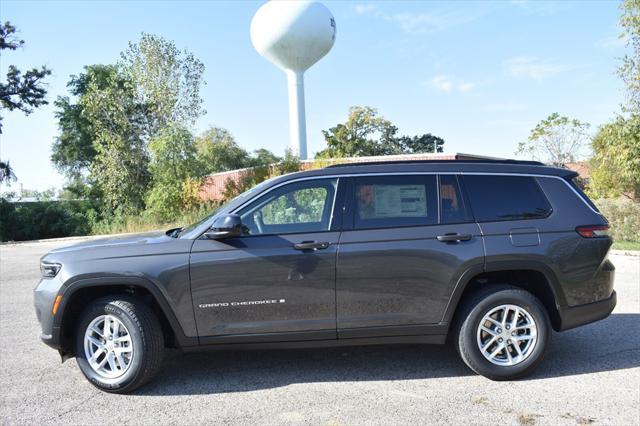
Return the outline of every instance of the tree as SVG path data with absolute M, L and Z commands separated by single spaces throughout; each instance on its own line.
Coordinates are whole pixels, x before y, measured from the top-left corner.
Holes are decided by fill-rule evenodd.
M 599 129 L 592 142 L 594 156 L 591 163 L 592 171 L 588 189 L 595 197 L 617 197 L 621 195 L 631 195 L 636 202 L 640 196 L 640 0 L 625 0 L 621 5 L 622 12 L 620 22 L 623 32 L 622 36 L 626 38 L 628 47 L 633 51 L 625 56 L 618 70 L 618 74 L 626 85 L 627 102 L 622 108 L 622 113 L 612 122 L 604 125 Z
M 152 214 L 160 219 L 167 220 L 175 219 L 185 208 L 189 202 L 192 183 L 191 179 L 197 176 L 199 167 L 197 163 L 195 143 L 192 134 L 182 126 L 175 124 L 164 127 L 158 136 L 150 141 L 149 148 L 151 156 L 150 169 L 152 177 L 152 185 L 147 198 L 147 206 Z
M 588 132 L 589 124 L 580 121 L 576 119 L 571 119 L 565 116 L 561 116 L 557 113 L 553 113 L 546 119 L 540 121 L 530 133 L 527 141 L 519 143 L 516 154 L 529 156 L 534 159 L 560 167 L 568 163 L 574 162 L 582 157 L 582 152 L 587 145 L 589 140 L 589 136 Z
M 426 153 L 443 152 L 444 139 L 440 138 L 429 133 L 418 136 L 409 137 L 407 136 L 400 137 L 400 146 L 402 147 L 402 151 L 406 153 Z
M 96 156 L 96 149 L 94 145 L 95 136 L 92 123 L 84 112 L 82 100 L 88 91 L 89 81 L 93 84 L 94 90 L 105 90 L 109 85 L 112 78 L 118 74 L 117 68 L 112 65 L 93 65 L 84 67 L 84 73 L 77 75 L 72 75 L 67 85 L 71 95 L 76 99 L 75 103 L 67 96 L 59 96 L 54 103 L 56 107 L 55 117 L 58 121 L 59 133 L 53 144 L 51 160 L 58 170 L 64 173 L 72 181 L 82 180 Z
M 315 156 L 320 159 L 365 156 L 374 156 L 434 152 L 434 143 L 437 147 L 438 152 L 442 152 L 444 140 L 429 133 L 417 136 L 397 136 L 398 128 L 388 120 L 378 114 L 376 108 L 355 106 L 350 108 L 347 121 L 322 132 L 328 147 Z
M 197 138 L 196 143 L 198 158 L 202 168 L 202 175 L 244 168 L 252 166 L 252 160 L 248 152 L 239 146 L 229 131 L 222 128 L 212 127 Z
M 592 171 L 589 186 L 590 192 L 597 197 L 616 197 L 622 194 L 630 194 L 640 197 L 640 115 L 635 114 L 628 118 L 620 116 L 613 122 L 605 125 L 600 128 L 593 140 L 594 156 L 592 160 Z
M 5 161 L 0 161 L 0 183 L 6 182 L 6 183 L 10 184 L 10 183 L 15 181 L 17 178 L 9 162 L 10 161 L 3 162 Z
M 196 119 L 205 113 L 202 107 L 203 101 L 200 95 L 204 65 L 188 51 L 179 51 L 174 43 L 159 36 L 143 33 L 138 43 L 129 43 L 128 49 L 121 54 L 121 60 L 119 64 L 126 78 L 130 80 L 136 87 L 136 96 L 139 103 L 147 106 L 146 114 L 147 118 L 148 133 L 152 138 L 164 127 L 171 123 L 179 123 L 183 125 L 189 125 L 194 123 Z
M 623 30 L 622 36 L 627 40 L 627 46 L 631 48 L 631 54 L 627 54 L 623 57 L 622 62 L 618 69 L 618 74 L 626 85 L 628 105 L 625 109 L 629 109 L 637 114 L 640 113 L 640 0 L 624 0 L 620 6 L 622 10 L 622 14 L 620 20 L 620 24 Z
M 19 110 L 28 115 L 36 108 L 48 103 L 45 98 L 47 92 L 42 81 L 45 77 L 51 74 L 50 70 L 43 66 L 39 69 L 33 68 L 23 73 L 13 65 L 9 65 L 6 79 L 6 83 L 0 83 L 0 107 L 9 111 Z M 24 40 L 19 39 L 16 34 L 17 28 L 7 21 L 3 24 L 0 23 L 0 52 L 6 50 L 15 50 L 24 45 Z M 9 183 L 17 179 L 8 161 L 0 161 L 0 183 L 5 182 Z M 2 116 L 0 116 L 0 134 L 2 134 Z
M 266 166 L 280 162 L 282 159 L 270 151 L 264 148 L 260 148 L 262 149 L 254 150 L 253 157 L 251 161 L 253 166 Z
M 148 169 L 149 158 L 144 141 L 145 107 L 136 102 L 136 86 L 130 81 L 119 74 L 116 69 L 112 69 L 105 82 L 96 76 L 90 76 L 87 83 L 87 92 L 81 99 L 83 113 L 91 123 L 94 145 L 96 152 L 95 158 L 89 167 L 91 180 L 101 192 L 106 209 L 111 214 L 135 214 L 143 209 L 150 176 Z
M 397 129 L 390 121 L 379 115 L 375 108 L 355 106 L 349 109 L 347 121 L 322 132 L 328 147 L 316 155 L 317 158 L 332 158 L 381 155 L 400 153 L 399 147 L 395 143 L 395 136 Z

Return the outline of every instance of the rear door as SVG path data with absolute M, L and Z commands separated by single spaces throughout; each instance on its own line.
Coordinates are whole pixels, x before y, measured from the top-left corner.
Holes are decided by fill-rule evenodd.
M 352 178 L 348 191 L 343 231 L 338 252 L 336 291 L 338 337 L 352 337 L 423 334 L 442 321 L 449 299 L 462 272 L 474 266 L 481 269 L 484 259 L 483 246 L 478 226 L 472 219 L 456 175 L 379 175 Z

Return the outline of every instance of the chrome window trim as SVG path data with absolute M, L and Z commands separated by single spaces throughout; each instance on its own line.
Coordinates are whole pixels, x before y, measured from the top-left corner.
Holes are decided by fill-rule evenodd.
M 563 178 L 559 176 L 539 174 L 513 173 L 499 173 L 477 172 L 418 172 L 412 171 L 410 172 L 384 172 L 362 173 L 357 173 L 322 175 L 302 177 L 287 180 L 276 185 L 257 195 L 235 209 L 232 213 L 236 213 L 250 203 L 257 197 L 264 195 L 275 189 L 288 184 L 306 180 L 334 179 L 371 176 L 425 175 L 472 175 L 495 176 L 521 176 L 541 178 L 551 178 L 560 180 L 593 212 L 601 216 L 603 215 L 592 208 L 576 190 Z M 335 206 L 335 196 L 334 198 L 334 208 Z M 333 207 L 332 209 L 332 217 L 333 215 Z

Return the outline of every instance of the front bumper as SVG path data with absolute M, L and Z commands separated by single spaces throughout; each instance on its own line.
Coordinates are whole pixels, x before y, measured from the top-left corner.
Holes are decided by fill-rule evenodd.
M 563 331 L 594 322 L 605 318 L 610 315 L 617 303 L 617 295 L 615 291 L 612 291 L 611 296 L 606 299 L 591 303 L 582 305 L 567 307 L 559 307 L 560 324 L 559 331 Z
M 34 305 L 37 318 L 41 328 L 41 332 L 40 337 L 43 342 L 55 349 L 60 349 L 60 332 L 59 327 L 54 326 L 54 316 L 52 310 L 55 299 L 58 294 L 61 287 L 62 283 L 58 277 L 52 278 L 42 278 L 34 290 Z

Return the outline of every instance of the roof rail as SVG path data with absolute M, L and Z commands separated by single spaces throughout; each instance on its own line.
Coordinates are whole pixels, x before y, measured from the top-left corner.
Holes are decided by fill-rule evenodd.
M 540 166 L 546 166 L 542 163 L 537 161 L 525 161 L 509 159 L 500 160 L 488 159 L 475 159 L 473 160 L 397 160 L 383 161 L 361 162 L 346 163 L 336 164 L 325 167 L 326 168 L 350 167 L 357 166 L 382 165 L 405 164 L 448 164 L 456 163 L 455 164 L 469 163 L 472 164 L 498 164 L 517 165 Z

